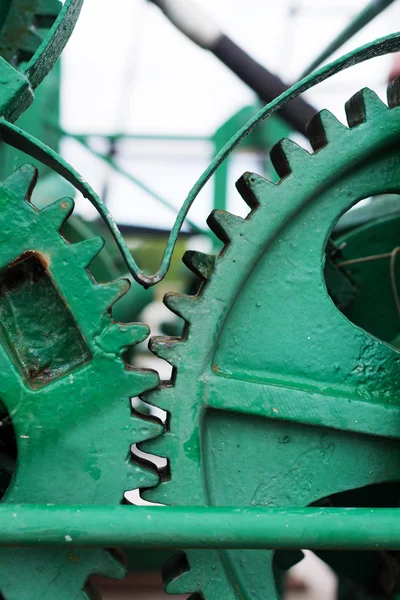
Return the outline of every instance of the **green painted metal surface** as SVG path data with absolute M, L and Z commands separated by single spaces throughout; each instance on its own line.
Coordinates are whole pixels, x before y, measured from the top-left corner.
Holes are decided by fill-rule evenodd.
M 62 4 L 59 0 L 4 0 L 2 4 L 0 15 L 0 55 L 12 64 L 18 66 L 30 61 L 44 40 L 47 32 L 54 24 L 60 12 Z
M 339 216 L 360 200 L 371 195 L 400 192 L 399 165 L 400 111 L 393 88 L 389 92 L 390 109 L 369 89 L 358 94 L 346 104 L 349 129 L 323 110 L 309 126 L 313 155 L 285 139 L 270 154 L 280 180 L 276 185 L 257 175 L 246 173 L 236 186 L 252 211 L 245 220 L 223 211 L 214 211 L 207 222 L 225 245 L 210 274 L 208 268 L 209 258 L 196 254 L 196 273 L 203 262 L 203 286 L 198 296 L 166 295 L 165 304 L 187 322 L 183 338 L 153 338 L 150 349 L 175 367 L 173 380 L 143 398 L 167 411 L 170 415 L 164 435 L 140 445 L 142 449 L 169 458 L 170 478 L 163 477 L 159 485 L 145 493 L 146 499 L 171 505 L 267 507 L 302 506 L 325 502 L 334 504 L 345 491 L 349 507 L 357 490 L 363 487 L 365 506 L 369 506 L 369 488 L 400 481 L 400 389 L 400 352 L 349 321 L 329 298 L 324 279 L 324 253 L 328 238 Z M 189 569 L 180 577 L 184 564 L 179 559 L 172 569 L 170 592 L 200 592 L 207 598 L 279 598 L 279 584 L 272 551 L 187 551 Z M 384 501 L 397 507 L 397 492 Z
M 316 549 L 377 550 L 385 549 L 400 550 L 400 526 L 397 508 L 388 509 L 364 508 L 335 508 L 219 507 L 161 507 L 121 506 L 117 507 L 80 505 L 76 506 L 38 506 L 26 505 L 0 506 L 0 546 L 15 545 L 23 547 L 36 546 L 88 548 L 92 547 L 173 548 L 178 545 L 184 548 L 249 549 L 271 548 L 280 549 L 297 549 L 305 546 Z
M 17 467 L 2 500 L 6 503 L 95 504 L 115 506 L 122 502 L 125 491 L 154 482 L 154 475 L 130 460 L 130 444 L 159 433 L 160 425 L 150 420 L 145 421 L 131 413 L 130 398 L 147 388 L 157 385 L 157 374 L 126 367 L 122 357 L 125 350 L 146 337 L 149 328 L 141 324 L 123 325 L 113 322 L 110 316 L 111 305 L 128 290 L 127 281 L 121 280 L 106 284 L 96 284 L 86 269 L 104 245 L 99 237 L 77 244 L 68 244 L 58 232 L 73 209 L 72 201 L 64 199 L 39 211 L 28 201 L 36 176 L 33 168 L 23 167 L 3 183 L 0 189 L 0 233 L 2 241 L 0 259 L 0 358 L 3 374 L 1 390 L 1 400 L 12 420 L 17 445 Z M 7 600 L 20 599 L 28 593 L 30 598 L 83 598 L 83 587 L 90 573 L 102 573 L 114 576 L 123 576 L 123 568 L 103 550 L 81 552 L 76 560 L 73 549 L 66 551 L 30 549 L 9 549 L 0 553 L 0 590 Z
M 39 87 L 35 94 L 35 99 L 31 106 L 26 110 L 18 120 L 18 125 L 51 147 L 55 150 L 59 151 L 60 136 L 57 131 L 49 127 L 48 120 L 50 118 L 59 119 L 59 99 L 61 75 L 59 62 L 49 75 Z M 56 177 L 48 167 L 42 165 L 40 161 L 35 161 L 21 152 L 16 150 L 0 140 L 0 179 L 3 180 L 14 172 L 18 168 L 28 163 L 32 163 L 38 168 L 40 175 L 40 180 L 35 191 L 35 196 L 41 196 L 40 188 L 46 184 L 44 176 L 49 175 L 55 179 Z M 59 176 L 60 188 L 64 184 Z
M 6 600 L 89 598 L 85 585 L 90 573 L 124 576 L 124 566 L 104 549 L 121 545 L 181 547 L 189 550 L 168 561 L 165 572 L 170 593 L 200 592 L 206 600 L 279 599 L 285 571 L 303 556 L 296 549 L 306 546 L 320 549 L 319 555 L 339 574 L 341 598 L 394 598 L 398 592 L 397 557 L 387 551 L 399 549 L 397 516 L 400 478 L 400 354 L 397 349 L 399 306 L 397 287 L 397 215 L 372 220 L 362 227 L 353 225 L 333 244 L 327 242 L 340 216 L 361 199 L 379 194 L 400 194 L 400 94 L 397 82 L 389 88 L 389 108 L 367 89 L 347 103 L 348 129 L 324 110 L 309 125 L 312 155 L 286 139 L 271 151 L 272 164 L 279 178 L 276 184 L 248 172 L 237 185 L 251 212 L 245 220 L 216 209 L 208 222 L 224 247 L 217 257 L 190 252 L 183 260 L 201 280 L 197 296 L 169 294 L 164 302 L 185 322 L 183 338 L 152 339 L 151 349 L 174 367 L 172 380 L 158 385 L 158 375 L 125 365 L 127 349 L 146 338 L 148 327 L 138 324 L 126 325 L 113 321 L 113 304 L 128 290 L 127 282 L 97 283 L 93 277 L 103 242 L 67 222 L 74 204 L 67 198 L 39 210 L 30 201 L 36 177 L 34 168 L 25 166 L 0 184 L 0 361 L 2 365 L 0 465 L 0 543 L 40 546 L 0 548 L 0 592 Z M 146 288 L 164 278 L 182 222 L 200 190 L 222 164 L 216 186 L 219 200 L 226 196 L 226 157 L 260 122 L 312 85 L 353 64 L 399 48 L 400 34 L 393 34 L 350 53 L 302 81 L 254 115 L 225 146 L 219 139 L 216 157 L 191 190 L 178 215 L 160 269 L 152 276 L 140 270 L 105 206 L 91 188 L 53 149 L 45 145 L 40 130 L 28 133 L 11 124 L 33 100 L 33 90 L 52 67 L 73 28 L 83 0 L 68 0 L 62 5 L 51 0 L 13 0 L 0 9 L 0 74 L 3 84 L 0 96 L 0 132 L 3 142 L 24 153 L 74 185 L 97 207 L 134 278 Z M 141 392 L 145 401 L 167 411 L 165 430 L 157 420 L 131 412 L 130 399 Z M 168 466 L 159 472 L 133 461 L 130 447 L 134 442 L 141 450 L 168 458 Z M 121 507 L 125 491 L 140 488 L 145 498 L 172 506 L 165 508 Z M 372 253 L 389 257 L 389 278 L 382 261 L 353 262 Z M 41 40 L 31 34 L 39 19 L 47 32 Z M 326 550 L 339 547 L 358 552 L 334 554 Z M 367 566 L 373 578 L 360 575 L 360 565 Z
M 117 321 L 125 323 L 137 321 L 140 314 L 146 306 L 154 300 L 154 291 L 151 289 L 145 289 L 134 280 L 130 275 L 126 273 L 124 262 L 122 261 L 113 241 L 107 230 L 96 222 L 85 222 L 82 218 L 77 215 L 72 215 L 65 224 L 62 229 L 62 234 L 70 243 L 78 243 L 95 236 L 99 236 L 103 238 L 105 242 L 104 247 L 100 253 L 93 259 L 90 269 L 92 275 L 98 284 L 114 280 L 123 277 L 129 280 L 130 286 L 128 290 L 112 307 L 112 317 Z
M 83 0 L 67 0 L 62 4 L 57 0 L 12 0 L 10 4 L 7 0 L 7 4 L 3 9 L 0 15 L 0 68 L 2 87 L 0 97 L 0 114 L 10 120 L 15 121 L 30 105 L 34 99 L 33 91 L 42 81 L 54 66 L 72 32 L 80 12 Z
M 252 131 L 243 141 L 242 148 L 259 151 L 267 157 L 269 151 L 275 143 L 284 137 L 289 135 L 289 129 L 279 117 L 276 117 L 264 122 L 259 128 Z M 247 106 L 236 113 L 221 126 L 217 130 L 214 134 L 212 139 L 216 155 L 220 151 L 231 137 L 249 121 L 261 107 Z M 227 206 L 229 163 L 229 158 L 223 162 L 215 174 L 214 181 L 214 197 L 213 208 L 225 210 Z
M 56 151 L 59 150 L 62 133 L 60 129 L 51 125 L 59 121 L 60 111 L 60 98 L 61 70 L 59 61 L 35 93 L 35 99 L 33 103 L 18 120 L 18 126 L 22 128 Z M 111 237 L 105 228 L 100 228 L 94 223 L 85 223 L 81 217 L 74 214 L 63 227 L 62 234 L 69 241 L 75 243 L 97 235 L 104 237 L 105 241 L 105 248 L 96 256 L 91 265 L 91 273 L 97 282 L 106 282 L 127 275 L 123 262 L 119 258 L 119 253 Z M 74 189 L 39 160 L 35 160 L 3 142 L 0 142 L 0 181 L 4 179 L 18 168 L 29 162 L 35 165 L 40 173 L 40 177 L 32 195 L 33 204 L 39 208 L 44 208 L 55 196 L 74 193 Z M 155 298 L 153 292 L 144 289 L 128 275 L 131 285 L 129 291 L 112 307 L 113 316 L 117 321 L 130 322 L 136 321 L 143 308 Z

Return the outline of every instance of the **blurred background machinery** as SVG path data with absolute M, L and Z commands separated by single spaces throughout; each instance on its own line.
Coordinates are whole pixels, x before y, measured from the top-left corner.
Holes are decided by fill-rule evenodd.
M 3 502 L 78 503 L 84 487 L 88 504 L 114 504 L 122 487 L 126 504 L 208 505 L 398 508 L 398 349 L 400 335 L 398 161 L 399 95 L 396 83 L 388 88 L 388 107 L 370 90 L 355 94 L 346 105 L 346 127 L 328 111 L 311 116 L 325 106 L 342 118 L 342 103 L 366 83 L 382 94 L 386 81 L 398 73 L 386 55 L 325 82 L 255 129 L 220 168 L 182 229 L 166 280 L 147 290 L 132 278 L 113 238 L 88 203 L 76 195 L 77 211 L 67 219 L 52 218 L 62 237 L 47 229 L 47 215 L 56 214 L 53 201 L 76 193 L 52 168 L 0 142 L 1 216 L 5 242 L 2 279 L 2 341 L 25 385 L 3 391 L 0 479 Z M 399 9 L 396 2 L 331 4 L 291 2 L 270 6 L 259 0 L 244 8 L 221 1 L 207 5 L 213 20 L 197 18 L 195 34 L 182 19 L 186 9 L 171 13 L 169 2 L 123 2 L 115 12 L 104 2 L 86 0 L 77 30 L 61 64 L 52 69 L 17 125 L 63 156 L 97 188 L 144 272 L 155 271 L 175 214 L 193 178 L 257 112 L 261 106 L 285 90 L 335 35 L 352 46 L 391 31 Z M 303 560 L 301 550 L 192 550 L 167 562 L 163 573 L 170 593 L 195 593 L 210 598 L 336 597 L 342 600 L 398 598 L 398 553 L 381 547 L 378 551 L 337 552 L 321 550 Z M 57 592 L 59 598 L 92 597 L 92 591 L 83 587 L 89 574 L 123 575 L 120 561 L 99 554 L 5 549 L 0 589 L 6 599 L 37 597 Z M 61 2 L 4 2 L 0 14 L 0 51 L 7 64 L 39 83 L 31 65 L 62 12 Z M 123 550 L 130 575 L 121 583 L 93 578 L 105 598 L 161 596 L 159 572 L 171 552 Z M 100 390 L 105 403 L 114 386 L 132 400 L 134 436 L 116 435 L 123 413 L 90 415 L 90 394 Z M 105 468 L 130 440 L 135 475 L 129 480 L 121 463 L 111 478 L 91 461 L 72 484 L 71 457 L 90 451 Z M 89 421 L 82 432 L 68 412 L 55 424 L 45 403 L 57 396 L 88 410 Z M 38 344 L 38 324 L 29 313 L 23 335 L 18 320 L 28 302 L 40 303 L 48 299 L 49 330 Z M 42 436 L 25 432 L 28 419 L 47 432 L 78 431 L 71 447 L 62 435 L 49 454 Z M 153 358 L 142 343 L 147 327 L 125 325 L 141 320 L 166 337 L 152 340 Z M 106 290 L 121 276 L 130 279 L 130 291 L 113 286 L 97 304 L 94 289 Z M 33 481 L 43 456 L 47 457 L 46 485 Z M 231 184 L 246 169 L 268 177 L 245 174 L 237 183 L 246 208 Z M 144 366 L 157 368 L 164 381 L 158 389 L 156 377 L 139 369 Z M 78 278 L 83 259 L 91 267 L 88 281 Z M 105 247 L 93 245 L 84 251 L 86 239 L 104 237 Z M 70 392 L 77 365 L 90 383 L 84 389 L 80 375 Z M 132 380 L 122 372 L 116 354 L 131 369 Z M 62 271 L 69 259 L 77 285 Z M 57 299 L 50 280 L 54 281 L 69 312 Z M 24 217 L 26 199 L 38 210 Z M 33 169 L 22 166 L 29 161 L 40 170 L 37 185 Z M 25 580 L 16 585 L 16 575 L 25 564 Z M 175 32 L 165 15 L 192 40 Z M 12 106 L 2 113 L 8 117 L 21 110 Z M 17 203 L 13 212 L 7 212 L 9 196 Z M 91 451 L 101 437 L 104 451 Z M 65 478 L 56 474 L 56 456 Z M 294 564 L 295 579 L 285 577 Z M 32 388 L 39 408 L 32 407 Z M 99 484 L 87 484 L 87 473 Z

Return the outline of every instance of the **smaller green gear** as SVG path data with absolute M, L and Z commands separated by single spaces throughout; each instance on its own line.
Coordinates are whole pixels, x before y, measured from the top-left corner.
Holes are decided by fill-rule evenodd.
M 155 420 L 132 414 L 131 398 L 157 385 L 159 376 L 154 372 L 137 369 L 125 364 L 124 354 L 130 347 L 146 338 L 149 328 L 141 324 L 123 324 L 113 321 L 110 307 L 129 289 L 129 282 L 123 279 L 101 285 L 95 282 L 88 269 L 92 260 L 104 246 L 101 238 L 90 239 L 74 244 L 69 243 L 58 233 L 74 207 L 71 199 L 63 199 L 39 211 L 28 201 L 37 178 L 34 167 L 24 166 L 0 185 L 0 367 L 2 375 L 0 398 L 13 424 L 17 446 L 16 469 L 2 499 L 4 503 L 112 505 L 123 503 L 125 491 L 155 484 L 157 476 L 133 461 L 131 445 L 159 434 L 163 427 Z M 0 592 L 6 600 L 74 600 L 88 597 L 83 590 L 89 576 L 94 573 L 117 577 L 124 576 L 124 566 L 103 549 L 74 549 L 72 532 L 65 531 L 70 548 L 56 549 L 34 548 L 1 548 L 0 553 Z

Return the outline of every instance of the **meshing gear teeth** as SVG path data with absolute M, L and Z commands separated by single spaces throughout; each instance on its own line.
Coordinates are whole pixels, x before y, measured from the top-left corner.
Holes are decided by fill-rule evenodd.
M 250 172 L 240 179 L 238 189 L 253 210 L 244 220 L 222 211 L 213 212 L 208 223 L 226 246 L 213 260 L 192 253 L 184 261 L 205 279 L 199 295 L 191 297 L 169 296 L 165 303 L 187 321 L 182 339 L 152 339 L 150 348 L 176 367 L 171 381 L 142 397 L 145 401 L 170 412 L 165 435 L 140 445 L 147 451 L 161 454 L 169 459 L 170 479 L 145 492 L 146 499 L 167 505 L 304 506 L 327 499 L 339 503 L 343 493 L 367 486 L 400 481 L 399 434 L 395 425 L 400 415 L 400 352 L 352 324 L 339 312 L 328 295 L 323 276 L 324 251 L 330 233 L 339 217 L 359 200 L 381 193 L 400 193 L 400 109 L 395 102 L 399 95 L 392 85 L 389 110 L 370 90 L 363 90 L 347 104 L 349 129 L 324 110 L 309 125 L 313 154 L 285 140 L 272 151 L 272 161 L 282 180 L 276 185 Z M 167 568 L 168 591 L 175 593 L 199 593 L 207 600 L 278 599 L 280 565 L 295 563 L 299 555 L 283 556 L 272 551 L 190 551 L 171 561 Z M 368 591 L 367 581 L 357 582 L 366 597 L 379 597 Z
M 195 274 L 202 279 L 206 280 L 209 279 L 213 270 L 215 261 L 215 256 L 194 251 L 187 251 L 184 256 L 183 260 L 186 266 Z
M 111 321 L 110 307 L 130 287 L 125 280 L 97 285 L 86 268 L 104 244 L 99 238 L 72 245 L 60 235 L 59 230 L 72 211 L 73 202 L 65 198 L 39 211 L 28 201 L 37 177 L 34 167 L 24 166 L 0 185 L 0 359 L 2 378 L 0 398 L 12 419 L 17 441 L 17 468 L 2 502 L 16 504 L 119 505 L 123 500 L 125 491 L 154 485 L 158 478 L 154 473 L 133 462 L 130 451 L 131 445 L 161 434 L 162 428 L 158 421 L 132 415 L 129 399 L 159 384 L 156 373 L 125 366 L 123 355 L 127 348 L 143 340 L 148 335 L 148 327 L 140 324 L 122 324 Z M 104 549 L 74 549 L 73 532 L 65 531 L 71 546 L 65 549 L 24 548 L 1 548 L 0 553 L 0 592 L 6 600 L 21 600 L 29 592 L 29 598 L 44 600 L 69 600 L 88 597 L 83 589 L 90 574 L 101 574 L 111 577 L 124 577 L 125 570 L 121 562 Z

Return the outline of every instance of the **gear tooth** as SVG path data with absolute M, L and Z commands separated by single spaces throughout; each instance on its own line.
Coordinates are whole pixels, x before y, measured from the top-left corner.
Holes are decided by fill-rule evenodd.
M 344 125 L 328 110 L 322 110 L 311 119 L 307 126 L 307 134 L 313 149 L 315 152 L 338 138 L 342 140 L 344 135 L 348 128 Z
M 150 351 L 160 358 L 165 360 L 173 366 L 177 367 L 180 362 L 181 358 L 182 340 L 175 338 L 158 336 L 150 339 L 149 346 Z
M 259 204 L 255 194 L 255 191 L 257 188 L 258 179 L 262 180 L 263 178 L 255 173 L 245 172 L 239 179 L 235 184 L 238 191 L 242 198 L 251 209 L 256 208 Z
M 153 420 L 153 418 L 142 416 L 141 418 L 133 417 L 133 424 L 131 428 L 132 432 L 132 443 L 153 442 L 153 438 L 157 438 L 164 435 L 164 427 L 159 421 Z
M 120 580 L 125 578 L 127 574 L 127 570 L 125 566 L 120 559 L 116 553 L 110 551 L 104 550 L 102 552 L 98 567 L 93 574 L 97 575 L 101 575 L 107 577 Z
M 64 223 L 71 214 L 73 210 L 74 206 L 74 201 L 69 198 L 63 198 L 47 206 L 40 211 L 40 218 L 46 219 L 50 220 L 53 227 L 58 231 L 59 231 Z
M 249 207 L 253 210 L 259 206 L 262 200 L 265 204 L 265 198 L 272 193 L 274 193 L 276 186 L 269 180 L 255 173 L 249 172 L 245 172 L 236 183 L 236 187 L 241 196 Z
M 184 294 L 176 293 L 167 293 L 164 297 L 163 302 L 172 312 L 181 317 L 186 321 L 190 323 L 192 319 L 194 313 L 196 309 L 196 301 L 198 300 L 198 296 L 192 296 Z
M 196 251 L 186 251 L 182 259 L 185 265 L 195 274 L 202 279 L 207 280 L 210 278 L 214 268 L 216 259 L 215 255 L 211 255 Z
M 84 588 L 77 597 L 77 600 L 100 600 L 99 592 L 97 590 L 92 581 L 87 581 L 84 587 Z
M 14 195 L 29 201 L 30 197 L 38 179 L 38 171 L 36 167 L 30 164 L 26 164 L 17 169 L 14 173 L 5 179 L 3 186 Z
M 153 470 L 147 466 L 140 465 L 136 462 L 128 463 L 128 481 L 127 483 L 129 487 L 128 489 L 149 488 L 153 488 L 154 486 L 158 486 L 160 480 L 158 474 Z
M 148 337 L 150 333 L 150 329 L 148 325 L 140 323 L 136 323 L 134 324 L 128 324 L 126 325 L 122 324 L 118 324 L 118 326 L 121 336 L 130 335 L 133 341 L 132 343 L 136 345 L 144 341 Z
M 143 401 L 155 407 L 168 411 L 173 400 L 174 396 L 174 390 L 173 386 L 164 384 L 153 390 L 145 393 L 140 396 Z
M 400 77 L 396 77 L 395 79 L 391 81 L 387 88 L 387 99 L 389 108 L 394 108 L 400 105 Z
M 162 576 L 167 594 L 184 594 L 196 592 L 200 590 L 200 583 L 195 570 L 190 568 L 185 553 L 182 552 L 172 556 L 163 566 Z
M 270 152 L 270 158 L 277 173 L 281 179 L 289 175 L 293 171 L 303 168 L 306 160 L 310 157 L 310 154 L 303 148 L 288 138 L 284 138 L 274 146 Z
M 190 570 L 180 575 L 174 579 L 165 584 L 165 590 L 167 594 L 175 595 L 184 594 L 190 594 L 198 591 L 200 584 L 197 577 Z
M 138 396 L 145 393 L 158 387 L 160 382 L 158 373 L 156 371 L 148 369 L 140 369 L 136 367 L 129 367 L 129 364 L 125 372 L 128 376 L 133 374 L 132 380 L 129 384 L 129 392 L 132 397 Z M 139 373 L 141 375 L 138 377 Z
M 40 0 L 40 1 L 39 5 L 37 9 L 37 13 L 41 15 L 51 15 L 55 17 L 55 19 L 58 15 L 60 11 L 60 1 L 58 0 Z
M 224 244 L 229 243 L 234 236 L 239 234 L 247 226 L 247 221 L 224 210 L 213 210 L 207 219 L 207 223 L 210 228 Z
M 148 326 L 144 324 L 130 324 L 113 323 L 109 327 L 102 331 L 100 335 L 96 339 L 96 344 L 106 352 L 111 352 L 118 353 L 127 348 L 135 345 L 143 341 L 148 337 L 150 330 Z
M 75 253 L 75 255 L 79 257 L 81 263 L 84 268 L 88 267 L 92 261 L 100 252 L 103 248 L 105 243 L 103 238 L 99 237 L 95 237 L 83 241 L 78 243 L 71 244 L 69 247 L 71 251 Z
M 35 17 L 35 24 L 38 28 L 42 27 L 50 28 L 53 24 L 57 17 L 60 11 L 60 5 L 59 0 L 40 0 Z
M 97 284 L 94 286 L 97 294 L 101 295 L 103 297 L 102 299 L 103 305 L 107 310 L 110 309 L 115 302 L 129 291 L 131 285 L 129 279 L 120 279 L 109 283 L 101 284 Z
M 351 128 L 360 124 L 373 117 L 376 113 L 388 110 L 387 105 L 381 101 L 377 94 L 368 88 L 364 88 L 351 97 L 345 104 L 345 109 L 349 127 Z
M 181 496 L 179 488 L 180 486 L 173 479 L 169 479 L 171 480 L 163 481 L 155 486 L 148 486 L 148 489 L 144 490 L 141 495 L 145 500 L 153 503 L 169 505 L 179 505 L 179 501 L 181 500 Z

